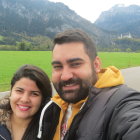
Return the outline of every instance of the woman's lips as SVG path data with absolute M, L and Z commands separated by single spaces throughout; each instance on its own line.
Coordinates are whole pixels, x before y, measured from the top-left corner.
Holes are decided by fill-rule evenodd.
M 24 111 L 28 111 L 31 107 L 26 105 L 17 105 L 19 109 L 19 110 Z

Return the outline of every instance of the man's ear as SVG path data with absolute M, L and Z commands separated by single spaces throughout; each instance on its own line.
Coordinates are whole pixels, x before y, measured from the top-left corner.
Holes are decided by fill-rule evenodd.
M 101 61 L 99 57 L 97 55 L 96 58 L 94 60 L 94 68 L 96 73 L 99 73 L 101 69 Z

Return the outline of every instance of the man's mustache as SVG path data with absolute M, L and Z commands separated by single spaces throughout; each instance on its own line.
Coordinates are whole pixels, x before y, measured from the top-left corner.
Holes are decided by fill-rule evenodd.
M 71 78 L 73 79 L 70 79 L 66 81 L 62 81 L 59 83 L 60 87 L 61 87 L 73 84 L 77 84 L 81 83 L 81 80 L 76 78 L 77 79 Z

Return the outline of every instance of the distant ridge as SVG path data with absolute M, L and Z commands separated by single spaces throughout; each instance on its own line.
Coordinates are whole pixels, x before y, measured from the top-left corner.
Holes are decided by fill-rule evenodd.
M 52 46 L 52 40 L 56 33 L 63 31 L 66 29 L 81 29 L 88 33 L 91 37 L 96 43 L 98 51 L 136 51 L 140 50 L 140 42 L 139 38 L 140 34 L 140 17 L 139 6 L 133 5 L 129 7 L 125 7 L 118 5 L 114 6 L 108 11 L 102 13 L 98 20 L 94 24 L 78 15 L 78 14 L 62 3 L 58 2 L 56 3 L 45 0 L 0 0 L 0 50 L 27 50 L 25 51 L 34 50 L 51 50 Z M 123 37 L 130 34 L 132 38 L 125 38 Z M 130 20 L 128 19 L 131 17 L 135 17 Z M 120 38 L 121 35 L 123 38 Z
M 100 40 L 104 40 L 106 45 L 108 42 L 107 38 L 106 41 L 103 36 L 107 36 L 107 32 L 104 31 L 85 19 L 76 14 L 73 10 L 69 9 L 69 7 L 60 2 L 56 3 L 45 0 L 0 0 L 0 32 L 3 33 L 15 32 L 18 33 L 24 33 L 30 36 L 39 35 L 45 35 L 51 38 L 53 38 L 55 34 L 66 29 L 74 28 L 78 28 L 83 30 L 89 33 L 93 38 L 94 39 L 99 40 L 96 42 L 100 43 Z
M 101 13 L 100 17 L 95 21 L 95 24 L 99 27 L 106 30 L 115 32 L 119 34 L 131 33 L 132 36 L 138 38 L 140 38 L 140 6 L 136 5 L 125 6 L 123 5 L 116 5 L 109 10 Z

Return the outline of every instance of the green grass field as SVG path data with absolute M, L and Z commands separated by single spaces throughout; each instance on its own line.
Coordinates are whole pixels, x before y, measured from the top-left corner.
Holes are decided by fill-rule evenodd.
M 12 77 L 15 71 L 21 66 L 25 64 L 32 64 L 37 66 L 43 69 L 49 76 L 51 79 L 51 52 L 47 51 L 0 51 L 0 92 L 3 91 L 9 90 L 10 80 Z M 100 52 L 99 55 L 101 57 L 102 63 L 102 67 L 106 67 L 110 65 L 114 65 L 117 67 L 121 69 L 124 68 L 136 66 L 140 66 L 140 53 L 120 53 L 112 52 Z
M 131 67 L 140 66 L 140 53 L 133 53 L 117 52 L 103 52 L 99 53 L 99 55 L 102 61 L 102 66 L 105 67 L 112 65 L 113 65 L 120 69 Z
M 50 76 L 51 74 L 51 52 L 45 51 L 0 51 L 0 91 L 10 90 L 9 89 L 10 79 L 11 79 L 15 71 L 21 66 L 25 64 L 32 64 L 37 66 L 41 68 Z

